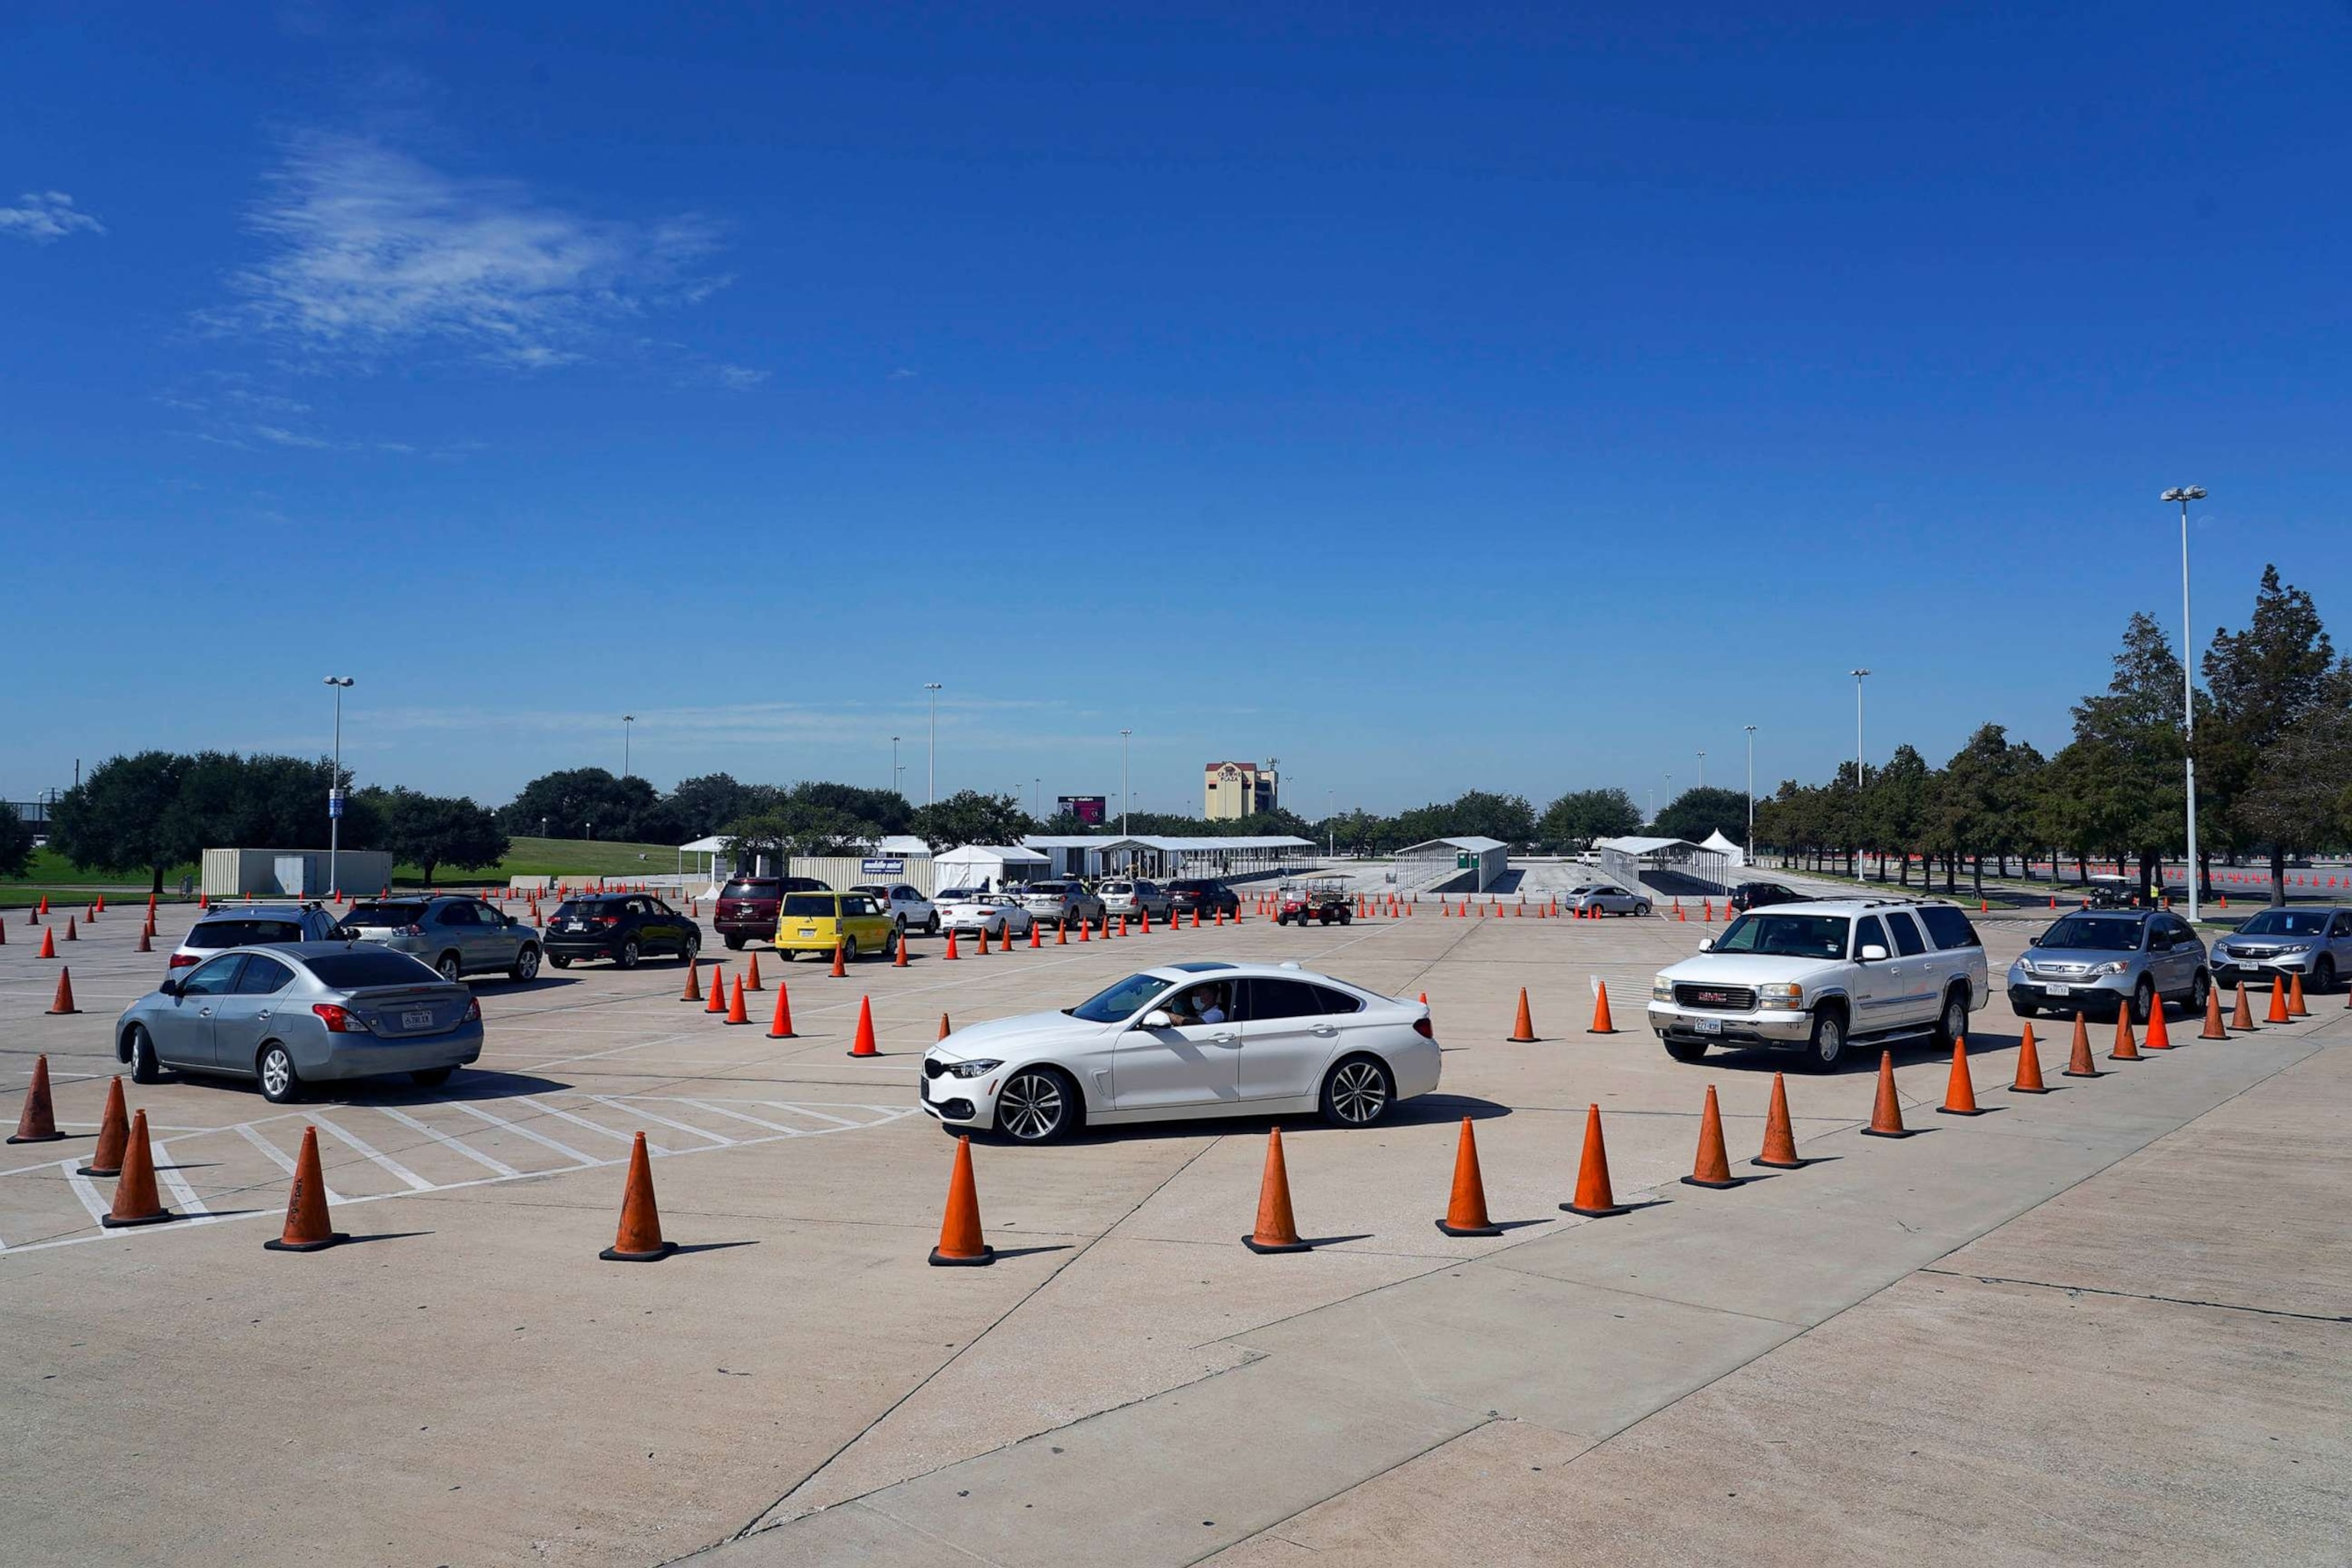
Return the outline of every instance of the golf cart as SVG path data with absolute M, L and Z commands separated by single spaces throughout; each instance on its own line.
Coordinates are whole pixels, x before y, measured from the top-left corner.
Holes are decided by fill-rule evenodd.
M 1336 922 L 1345 926 L 1351 921 L 1352 910 L 1344 879 L 1336 877 L 1307 878 L 1283 883 L 1278 889 L 1276 924 L 1318 922 L 1327 925 Z

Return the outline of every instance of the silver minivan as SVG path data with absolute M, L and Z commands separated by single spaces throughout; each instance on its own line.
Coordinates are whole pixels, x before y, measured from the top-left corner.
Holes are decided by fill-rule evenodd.
M 2031 940 L 2030 949 L 2011 965 L 2006 984 L 2011 1009 L 2027 1019 L 2042 1011 L 2113 1017 L 2128 1001 L 2135 1022 L 2146 1023 L 2160 1000 L 2181 1003 L 2193 1014 L 2203 1012 L 2212 980 L 2206 951 L 2196 932 L 2180 919 L 2164 911 L 2094 910 L 2069 913 Z

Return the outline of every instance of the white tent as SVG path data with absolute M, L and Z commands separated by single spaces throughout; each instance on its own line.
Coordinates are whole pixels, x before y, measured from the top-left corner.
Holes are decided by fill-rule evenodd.
M 964 846 L 933 857 L 934 886 L 939 889 L 985 885 L 999 889 L 1009 882 L 1023 881 L 1045 871 L 1051 862 L 1046 855 L 1021 847 Z
M 1744 868 L 1748 862 L 1744 847 L 1727 838 L 1719 828 L 1699 846 L 1701 849 L 1725 856 L 1730 868 Z

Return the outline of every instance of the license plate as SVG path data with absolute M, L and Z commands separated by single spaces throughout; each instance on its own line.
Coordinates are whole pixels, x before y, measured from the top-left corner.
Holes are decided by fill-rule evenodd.
M 817 934 L 814 927 L 805 927 L 801 929 L 799 935 L 804 938 L 813 938 Z
M 401 1026 L 405 1030 L 424 1029 L 432 1027 L 435 1022 L 435 1015 L 429 1010 L 405 1010 L 401 1015 Z
M 585 921 L 578 921 L 568 922 L 567 929 L 573 931 L 585 931 L 588 928 Z
M 2073 988 L 2070 984 L 2052 984 L 2046 985 L 2045 989 L 2051 995 L 2064 995 L 2071 994 Z
M 1698 1024 L 1699 1032 L 1704 1035 L 1720 1035 L 1723 1031 L 1723 1020 L 1715 1018 L 1701 1019 Z

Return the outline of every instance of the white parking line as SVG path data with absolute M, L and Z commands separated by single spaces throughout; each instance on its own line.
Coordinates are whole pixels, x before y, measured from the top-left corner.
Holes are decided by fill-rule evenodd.
M 295 1161 L 263 1138 L 252 1123 L 240 1123 L 235 1128 L 247 1141 L 289 1176 L 295 1173 Z M 327 1202 L 333 1205 L 344 1201 L 330 1185 L 323 1188 Z
M 638 1104 L 621 1102 L 611 1097 L 590 1095 L 587 1099 L 614 1110 L 631 1113 L 682 1131 L 689 1132 L 711 1141 L 717 1146 L 731 1145 L 735 1141 L 719 1134 L 663 1116 Z
M 805 1131 L 768 1121 L 703 1100 L 689 1100 L 683 1102 L 719 1115 L 732 1118 L 791 1136 L 803 1136 Z
M 835 1123 L 844 1127 L 856 1127 L 869 1124 L 833 1115 L 827 1112 L 816 1110 L 805 1105 L 784 1102 L 757 1102 L 773 1105 L 778 1109 L 793 1110 L 820 1120 Z
M 100 1195 L 90 1179 L 79 1173 L 76 1161 L 69 1159 L 58 1163 L 68 1183 L 94 1223 L 101 1221 L 110 1211 L 110 1205 Z
M 585 1154 L 528 1127 L 499 1118 L 467 1102 L 443 1102 L 447 1108 L 463 1111 L 479 1120 L 520 1135 L 573 1160 L 584 1168 L 597 1166 L 610 1163 Z
M 514 1096 L 514 1102 L 573 1123 L 625 1143 L 632 1142 L 632 1134 L 619 1131 L 584 1118 L 543 1103 L 529 1097 Z M 672 1152 L 648 1139 L 648 1149 L 653 1154 L 665 1155 Z
M 522 1173 L 488 1154 L 476 1150 L 453 1136 L 445 1133 L 390 1106 L 377 1106 L 381 1113 L 436 1141 L 500 1175 L 516 1176 Z
M 415 1192 L 433 1191 L 434 1185 L 321 1115 L 313 1115 L 312 1121 L 349 1147 L 385 1170 Z
M 179 1171 L 172 1167 L 172 1162 L 165 1143 L 155 1140 L 152 1144 L 157 1177 L 179 1203 L 184 1213 L 194 1215 L 209 1215 L 211 1212 Z

